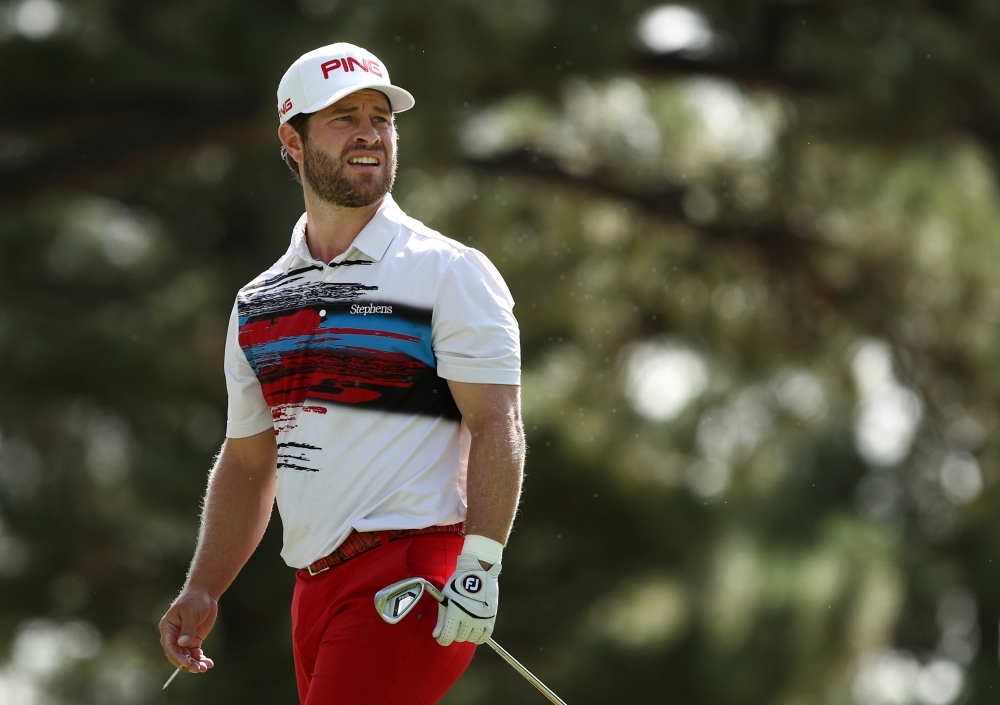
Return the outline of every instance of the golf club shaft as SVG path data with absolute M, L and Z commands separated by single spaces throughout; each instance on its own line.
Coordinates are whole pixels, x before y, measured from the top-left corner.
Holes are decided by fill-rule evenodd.
M 553 703 L 557 705 L 565 705 L 567 704 L 496 642 L 492 638 L 488 638 L 486 643 L 537 689 Z M 425 588 L 432 598 L 439 602 L 443 602 L 445 598 L 443 594 L 434 586 L 428 582 L 425 582 Z
M 488 638 L 486 642 L 491 648 L 505 660 L 537 689 L 551 702 L 557 705 L 565 705 L 567 704 L 496 642 L 492 638 Z

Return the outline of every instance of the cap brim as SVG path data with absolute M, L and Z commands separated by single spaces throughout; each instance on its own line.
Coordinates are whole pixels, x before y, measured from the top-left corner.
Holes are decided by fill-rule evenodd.
M 384 94 L 389 101 L 391 112 L 396 113 L 406 111 L 415 106 L 415 100 L 409 92 L 395 86 L 373 82 L 369 84 L 364 83 L 347 87 L 313 104 L 299 112 L 308 114 L 321 110 L 333 104 L 352 93 L 367 89 L 376 90 Z

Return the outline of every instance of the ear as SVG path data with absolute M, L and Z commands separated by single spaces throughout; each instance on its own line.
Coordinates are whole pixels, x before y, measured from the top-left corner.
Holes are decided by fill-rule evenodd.
M 278 132 L 279 139 L 287 152 L 293 159 L 297 163 L 301 165 L 304 159 L 304 148 L 300 134 L 295 129 L 292 125 L 286 122 L 279 127 Z

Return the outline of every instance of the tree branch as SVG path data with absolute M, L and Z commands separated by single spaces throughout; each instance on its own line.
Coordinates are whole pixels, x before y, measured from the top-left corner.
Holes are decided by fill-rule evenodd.
M 775 89 L 796 94 L 811 93 L 832 90 L 833 86 L 817 79 L 793 76 L 765 62 L 738 61 L 729 61 L 722 59 L 698 59 L 688 58 L 675 53 L 666 55 L 640 54 L 632 64 L 633 70 L 645 74 L 657 76 L 710 76 L 728 79 L 743 86 Z
M 566 172 L 551 158 L 524 151 L 518 151 L 487 159 L 469 159 L 465 162 L 470 166 L 490 173 L 501 173 L 542 180 L 547 183 L 570 188 L 602 197 L 625 201 L 652 216 L 689 227 L 716 242 L 742 245 L 757 251 L 764 260 L 777 267 L 784 268 L 801 264 L 820 243 L 798 237 L 784 221 L 775 219 L 752 225 L 727 223 L 724 219 L 713 223 L 699 223 L 692 220 L 685 211 L 683 205 L 688 189 L 676 187 L 661 188 L 655 191 L 641 192 L 621 185 L 606 175 L 576 176 Z
M 28 113 L 22 114 L 0 109 L 0 134 L 6 133 L 26 142 L 20 154 L 15 149 L 0 150 L 0 199 L 7 201 L 21 199 L 25 194 L 59 185 L 86 183 L 93 178 L 118 168 L 167 156 L 175 151 L 212 139 L 228 142 L 247 140 L 247 129 L 253 122 L 253 107 L 248 101 L 229 97 L 216 96 L 208 99 L 187 100 L 132 98 L 112 103 L 88 101 L 57 108 L 33 100 Z

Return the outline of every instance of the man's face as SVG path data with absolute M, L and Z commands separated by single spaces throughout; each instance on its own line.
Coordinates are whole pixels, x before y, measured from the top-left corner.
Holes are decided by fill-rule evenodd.
M 396 171 L 396 133 L 388 100 L 381 92 L 366 89 L 350 94 L 336 103 L 311 115 L 304 144 L 302 170 L 305 182 L 322 199 L 337 206 L 357 208 L 370 205 L 378 201 L 392 189 Z

